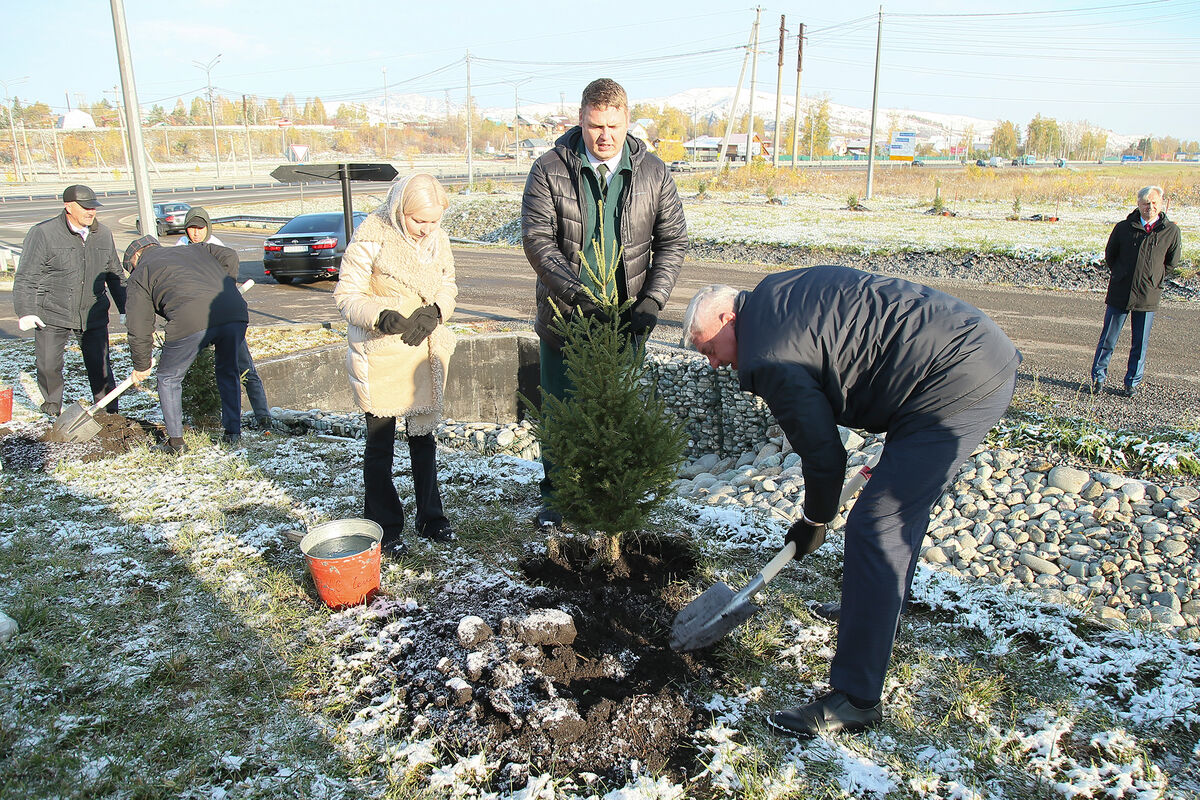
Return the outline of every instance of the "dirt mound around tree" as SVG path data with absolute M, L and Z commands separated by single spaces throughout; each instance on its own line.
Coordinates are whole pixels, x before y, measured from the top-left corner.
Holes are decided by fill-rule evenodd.
M 102 429 L 87 442 L 62 442 L 53 440 L 51 422 L 12 424 L 0 428 L 0 463 L 5 471 L 27 470 L 50 471 L 59 463 L 65 461 L 89 462 L 128 451 L 139 445 L 155 443 L 155 425 L 98 410 L 93 417 Z
M 499 789 L 522 787 L 531 773 L 594 774 L 619 783 L 629 779 L 631 762 L 686 780 L 685 768 L 694 758 L 690 734 L 710 724 L 688 687 L 711 678 L 711 667 L 700 656 L 672 652 L 667 643 L 671 623 L 684 599 L 671 600 L 672 587 L 693 570 L 695 561 L 680 541 L 656 537 L 628 538 L 621 550 L 623 579 L 595 567 L 596 550 L 584 541 L 564 540 L 534 548 L 522 560 L 522 575 L 475 574 L 446 586 L 422 603 L 380 597 L 351 622 L 357 627 L 367 621 L 370 659 L 362 660 L 361 629 L 351 643 L 357 661 L 341 671 L 332 703 L 352 711 L 351 728 L 435 736 L 457 753 L 486 753 Z

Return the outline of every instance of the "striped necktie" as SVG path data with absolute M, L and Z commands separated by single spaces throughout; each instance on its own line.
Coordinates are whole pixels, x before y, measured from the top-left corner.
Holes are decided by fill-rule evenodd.
M 597 168 L 598 178 L 598 182 L 602 198 L 607 196 L 608 182 L 607 178 L 609 171 L 608 165 L 602 163 Z

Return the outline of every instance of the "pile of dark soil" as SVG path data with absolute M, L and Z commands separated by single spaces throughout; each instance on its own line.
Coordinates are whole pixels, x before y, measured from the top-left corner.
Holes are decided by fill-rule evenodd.
M 61 442 L 51 440 L 52 422 L 13 424 L 0 428 L 0 463 L 5 471 L 29 470 L 50 471 L 59 463 L 65 461 L 91 462 L 112 455 L 123 453 L 141 444 L 153 444 L 155 440 L 155 426 L 138 420 L 131 420 L 119 414 L 110 414 L 98 409 L 93 418 L 102 428 L 95 436 L 86 442 Z
M 672 589 L 694 570 L 695 560 L 680 541 L 656 537 L 626 538 L 619 563 L 609 570 L 596 569 L 596 549 L 588 542 L 568 538 L 532 549 L 521 561 L 522 575 L 475 574 L 447 586 L 419 606 L 392 598 L 377 598 L 355 625 L 368 624 L 371 659 L 363 661 L 361 627 L 344 653 L 356 662 L 339 673 L 340 688 L 332 693 L 332 703 L 362 725 L 393 727 L 401 734 L 434 735 L 458 753 L 486 752 L 495 763 L 496 789 L 509 790 L 523 786 L 531 773 L 594 774 L 619 784 L 631 779 L 630 762 L 681 781 L 694 758 L 690 735 L 710 724 L 689 688 L 713 677 L 703 655 L 674 653 L 667 644 L 672 619 L 687 599 Z

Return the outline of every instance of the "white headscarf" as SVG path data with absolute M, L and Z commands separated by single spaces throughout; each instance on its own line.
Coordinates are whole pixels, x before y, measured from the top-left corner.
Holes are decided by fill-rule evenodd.
M 413 179 L 423 175 L 436 183 L 438 179 L 427 173 L 413 173 L 401 179 L 392 186 L 382 205 L 374 213 L 380 216 L 389 226 L 398 231 L 402 238 L 416 250 L 421 261 L 429 262 L 435 259 L 440 253 L 442 237 L 430 234 L 419 241 L 409 235 L 403 222 L 405 193 Z

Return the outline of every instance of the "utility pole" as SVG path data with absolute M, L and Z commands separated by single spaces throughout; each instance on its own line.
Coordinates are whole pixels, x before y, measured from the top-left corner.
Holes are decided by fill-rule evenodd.
M 798 54 L 796 80 L 795 103 L 794 119 L 792 143 L 792 166 L 796 169 L 798 158 L 798 143 L 800 119 L 801 91 L 801 84 L 804 40 L 805 36 L 805 24 L 801 23 L 799 27 L 798 44 Z
M 0 85 L 3 85 L 4 89 L 6 108 L 13 145 L 13 161 L 16 171 L 18 181 L 24 182 L 25 178 L 20 160 L 18 146 L 13 118 L 13 101 L 9 91 L 9 86 L 19 84 L 28 80 L 28 75 L 23 77 L 7 81 L 0 81 Z
M 246 141 L 248 167 L 249 173 L 252 177 L 254 168 L 252 149 L 252 144 L 249 127 L 249 118 L 247 98 L 244 93 L 242 97 L 243 107 L 243 118 Z
M 116 105 L 117 115 L 121 138 L 123 154 L 125 158 L 126 166 L 127 170 L 132 170 L 132 165 L 126 139 L 125 130 L 125 126 L 121 106 L 118 87 L 114 86 L 111 92 L 113 94 Z
M 387 77 L 387 68 L 382 67 L 384 90 L 384 108 L 383 139 L 383 154 L 385 161 L 388 157 L 389 150 L 388 145 L 389 108 L 388 88 Z
M 751 39 L 747 46 L 727 121 L 724 136 L 721 143 L 717 162 L 719 166 L 725 162 L 728 149 L 728 145 L 736 116 L 738 102 L 745 75 L 747 63 L 750 57 L 750 49 L 754 39 L 754 32 L 752 28 Z
M 520 150 L 519 123 L 519 106 L 518 87 L 532 80 L 532 76 L 516 81 L 504 81 L 513 85 L 514 93 L 514 156 L 516 170 L 519 174 Z
M 775 122 L 772 143 L 772 161 L 773 167 L 777 168 L 779 164 L 779 148 L 781 136 L 782 113 L 781 106 L 782 89 L 783 59 L 786 32 L 785 23 L 785 16 L 781 15 L 780 21 L 779 40 L 777 59 L 777 81 L 775 115 Z
M 140 113 L 122 0 L 110 0 L 120 75 L 126 116 L 126 128 L 130 138 L 129 147 L 140 218 L 143 222 L 143 233 L 148 232 L 155 217 L 152 206 L 152 194 L 145 159 Z
M 867 200 L 872 199 L 874 154 L 875 146 L 876 120 L 878 104 L 878 92 L 882 28 L 882 7 L 880 5 L 878 15 L 877 42 L 874 81 L 869 143 L 867 183 L 865 196 Z
M 197 61 L 193 61 L 193 65 L 206 72 L 208 88 L 208 96 L 210 111 L 210 121 L 212 128 L 214 147 L 214 155 L 216 166 L 216 176 L 219 180 L 221 176 L 219 149 L 215 119 L 214 100 L 211 79 L 211 70 L 219 60 L 222 54 L 219 54 L 206 64 Z
M 466 149 L 467 169 L 468 189 L 473 189 L 473 166 L 472 115 L 472 100 L 470 70 L 470 57 L 469 49 L 466 53 L 466 112 L 467 116 L 466 123 Z
M 761 7 L 756 7 L 756 18 L 754 23 L 752 36 L 753 40 L 752 50 L 751 73 L 748 113 L 748 128 L 746 145 L 745 162 L 748 167 L 751 163 L 753 151 L 752 142 L 754 135 L 754 105 L 756 89 L 756 82 L 759 22 L 761 14 Z

